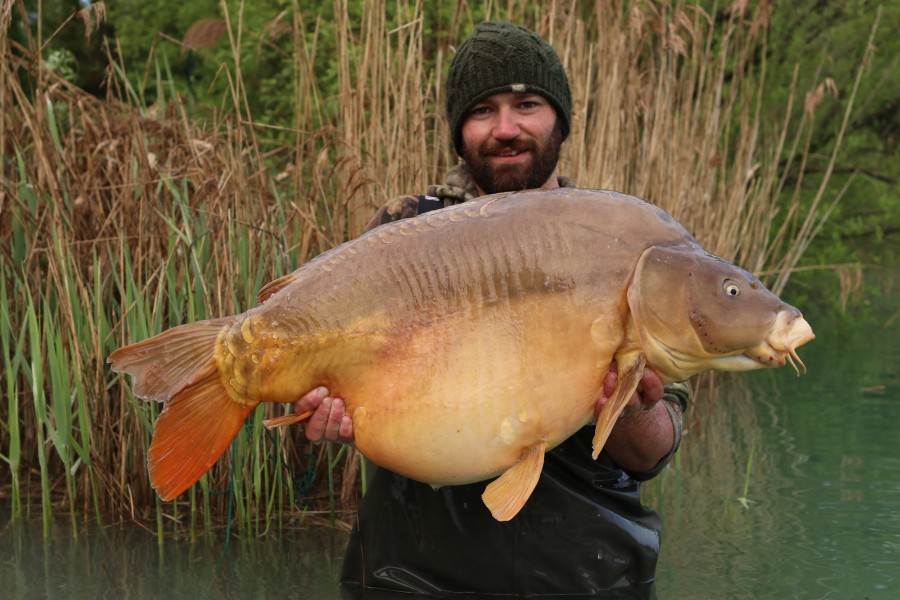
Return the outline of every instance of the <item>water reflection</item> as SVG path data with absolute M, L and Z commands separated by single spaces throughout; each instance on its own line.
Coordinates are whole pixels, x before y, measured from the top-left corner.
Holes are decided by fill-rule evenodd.
M 73 537 L 67 521 L 61 521 L 51 537 L 44 541 L 40 523 L 10 526 L 0 533 L 0 597 L 21 600 L 36 598 L 57 599 L 116 599 L 131 598 L 190 599 L 249 599 L 298 598 L 316 600 L 413 600 L 432 596 L 382 591 L 341 588 L 337 584 L 347 533 L 321 528 L 285 531 L 258 539 L 243 540 L 233 536 L 226 545 L 224 531 L 215 532 L 191 542 L 186 540 L 166 540 L 162 548 L 150 531 L 130 526 L 99 529 Z M 605 593 L 595 597 L 602 600 L 656 600 L 657 596 L 650 586 Z M 452 595 L 455 600 L 479 600 L 488 597 L 475 595 Z
M 161 548 L 154 536 L 145 530 L 129 526 L 93 530 L 74 538 L 65 523 L 47 540 L 43 539 L 40 523 L 6 528 L 0 535 L 0 597 L 14 599 L 46 598 L 51 599 L 141 598 L 192 599 L 312 598 L 325 600 L 341 598 L 336 585 L 346 534 L 322 528 L 290 531 L 268 535 L 264 538 L 244 540 L 233 536 L 226 545 L 224 532 L 216 532 L 191 542 L 167 540 Z

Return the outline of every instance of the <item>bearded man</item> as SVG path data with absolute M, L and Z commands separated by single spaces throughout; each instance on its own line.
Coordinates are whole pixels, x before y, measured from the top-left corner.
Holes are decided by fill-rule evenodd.
M 682 416 L 690 393 L 683 383 L 663 387 L 658 376 L 648 368 L 596 461 L 591 459 L 593 427 L 585 427 L 546 455 L 540 480 L 521 512 L 509 522 L 496 522 L 480 499 L 485 483 L 435 488 L 376 467 L 362 499 L 343 565 L 342 584 L 347 591 L 393 590 L 427 596 L 459 593 L 540 596 L 579 595 L 595 596 L 625 590 L 650 593 L 659 549 L 660 523 L 658 515 L 640 502 L 640 483 L 655 476 L 665 467 L 680 443 Z M 557 173 L 561 145 L 569 134 L 572 110 L 571 93 L 562 64 L 553 48 L 531 30 L 505 22 L 483 22 L 457 51 L 448 73 L 446 108 L 454 146 L 463 161 L 451 170 L 444 184 L 429 187 L 427 195 L 399 197 L 379 209 L 368 228 L 494 193 L 537 188 L 573 187 L 575 183 Z M 319 387 L 295 404 L 295 412 L 316 411 L 306 428 L 307 439 L 352 442 L 354 429 L 341 401 Z M 607 375 L 604 394 L 596 401 L 598 414 L 616 387 L 615 370 Z

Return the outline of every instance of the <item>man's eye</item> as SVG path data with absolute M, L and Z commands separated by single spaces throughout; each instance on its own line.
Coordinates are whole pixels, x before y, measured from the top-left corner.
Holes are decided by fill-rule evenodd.
M 485 115 L 489 113 L 490 109 L 487 107 L 482 106 L 484 107 L 477 107 L 471 110 L 469 114 L 474 116 L 477 115 Z

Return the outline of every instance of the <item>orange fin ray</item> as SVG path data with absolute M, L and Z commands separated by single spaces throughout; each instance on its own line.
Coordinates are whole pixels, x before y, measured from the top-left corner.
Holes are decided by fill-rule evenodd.
M 168 401 L 184 388 L 210 375 L 215 369 L 214 356 L 216 340 L 224 328 L 234 322 L 232 317 L 222 319 L 201 321 L 175 327 L 146 340 L 115 350 L 107 359 L 114 371 L 131 375 L 133 380 L 132 388 L 135 395 L 146 400 Z
M 156 421 L 152 443 L 150 447 L 148 465 L 151 483 L 164 501 L 172 500 L 187 489 L 206 473 L 224 452 L 238 433 L 246 418 L 259 403 L 242 404 L 229 397 L 218 376 L 214 374 L 180 392 L 167 403 Z
M 541 443 L 526 450 L 518 461 L 498 478 L 489 484 L 482 496 L 484 502 L 496 520 L 501 521 L 509 521 L 521 510 L 533 491 L 539 479 L 542 470 L 546 448 L 546 444 Z
M 314 413 L 314 411 L 307 411 L 303 413 L 295 413 L 272 418 L 263 420 L 263 424 L 267 429 L 272 430 L 270 429 L 301 423 L 309 419 Z
M 592 456 L 596 461 L 618 419 L 641 380 L 646 362 L 646 358 L 639 351 L 616 357 L 618 368 L 618 381 L 614 394 L 602 409 L 597 422 L 592 445 Z

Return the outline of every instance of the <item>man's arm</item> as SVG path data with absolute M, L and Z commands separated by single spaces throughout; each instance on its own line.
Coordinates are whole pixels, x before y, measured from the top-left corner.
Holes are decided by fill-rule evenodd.
M 410 195 L 404 195 L 393 199 L 380 207 L 373 217 L 365 227 L 365 232 L 384 224 L 403 219 L 414 217 L 419 213 L 419 200 L 418 196 Z

